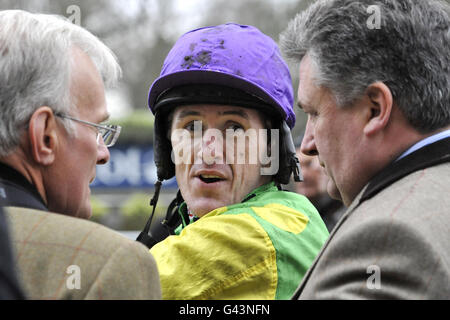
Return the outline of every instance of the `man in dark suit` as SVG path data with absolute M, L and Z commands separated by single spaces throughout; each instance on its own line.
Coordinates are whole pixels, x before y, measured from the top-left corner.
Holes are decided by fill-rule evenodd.
M 340 220 L 292 298 L 308 299 L 351 298 L 449 299 L 450 295 L 450 196 L 450 9 L 448 3 L 435 0 L 333 0 L 316 2 L 294 19 L 280 38 L 285 55 L 300 62 L 299 106 L 309 116 L 301 149 L 304 154 L 317 156 L 329 177 L 328 193 L 350 207 Z
M 89 184 L 93 181 L 97 164 L 105 164 L 109 159 L 108 148 L 114 144 L 120 132 L 119 127 L 100 124 L 108 119 L 104 86 L 114 84 L 120 74 L 120 68 L 110 50 L 92 34 L 62 18 L 11 10 L 0 12 L 0 71 L 0 204 L 5 208 L 21 282 L 27 298 L 36 299 L 157 299 L 161 297 L 159 278 L 155 262 L 145 246 L 127 239 L 115 232 L 97 224 L 86 221 L 91 215 Z

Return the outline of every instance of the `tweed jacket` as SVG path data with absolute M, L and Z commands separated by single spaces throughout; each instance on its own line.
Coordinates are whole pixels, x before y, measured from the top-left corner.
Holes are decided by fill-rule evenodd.
M 450 138 L 446 138 L 416 151 L 402 159 L 391 164 L 374 177 L 360 193 L 338 223 L 292 298 L 299 299 L 450 299 Z
M 16 274 L 16 270 L 12 253 L 10 246 L 9 232 L 4 215 L 2 207 L 0 207 L 0 300 L 14 300 L 23 299 L 23 295 L 20 287 L 18 283 Z
M 7 207 L 5 211 L 7 216 L 20 280 L 28 299 L 161 299 L 161 294 L 159 278 L 155 261 L 144 245 L 127 239 L 114 231 L 93 222 L 53 213 L 32 209 L 13 207 Z

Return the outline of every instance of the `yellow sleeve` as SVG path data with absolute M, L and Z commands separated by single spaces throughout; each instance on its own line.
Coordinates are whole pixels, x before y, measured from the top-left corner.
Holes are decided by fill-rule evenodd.
M 150 251 L 156 259 L 160 276 L 163 299 L 274 299 L 277 286 L 276 252 L 268 235 L 255 219 L 250 214 L 235 214 L 231 215 L 205 216 L 187 227 L 177 236 L 171 236 L 154 246 Z

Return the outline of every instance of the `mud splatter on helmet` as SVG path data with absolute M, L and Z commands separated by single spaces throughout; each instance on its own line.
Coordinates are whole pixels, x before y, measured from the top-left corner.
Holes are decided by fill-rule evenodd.
M 155 161 L 159 180 L 171 179 L 175 173 L 175 167 L 171 160 L 171 145 L 167 138 L 167 115 L 174 107 L 186 104 L 226 104 L 259 109 L 273 119 L 278 119 L 277 127 L 281 130 L 280 159 L 280 170 L 274 180 L 287 185 L 289 181 L 293 163 L 288 159 L 286 143 L 293 142 L 289 130 L 295 126 L 295 114 L 293 108 L 293 93 L 291 77 L 287 66 L 282 58 L 277 45 L 272 39 L 254 27 L 229 23 L 222 25 L 197 29 L 184 34 L 175 44 L 165 59 L 160 76 L 155 80 L 150 89 L 148 102 L 151 110 L 155 116 L 155 130 L 154 139 Z

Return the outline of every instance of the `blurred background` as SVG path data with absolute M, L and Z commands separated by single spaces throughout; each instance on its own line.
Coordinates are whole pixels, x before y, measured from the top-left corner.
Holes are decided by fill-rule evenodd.
M 62 15 L 92 32 L 114 51 L 123 70 L 123 79 L 118 87 L 107 92 L 107 99 L 112 123 L 120 124 L 123 128 L 118 143 L 110 149 L 111 159 L 108 165 L 97 166 L 97 176 L 92 187 L 93 220 L 117 230 L 130 231 L 142 230 L 151 212 L 149 202 L 153 194 L 153 185 L 156 180 L 156 169 L 153 162 L 153 117 L 147 106 L 147 96 L 150 85 L 158 76 L 165 57 L 174 43 L 182 34 L 196 28 L 231 22 L 253 25 L 277 41 L 280 33 L 286 28 L 289 21 L 313 0 L 78 0 L 0 0 L 0 10 L 11 9 L 20 9 L 32 12 Z M 167 207 L 176 194 L 177 186 L 174 180 L 164 182 L 154 221 L 158 221 L 165 213 Z M 297 110 L 297 124 L 293 131 L 294 138 L 302 132 L 306 122 L 304 114 Z M 295 93 L 298 85 L 297 65 L 290 65 Z M 135 237 L 136 232 L 127 233 L 131 238 Z

